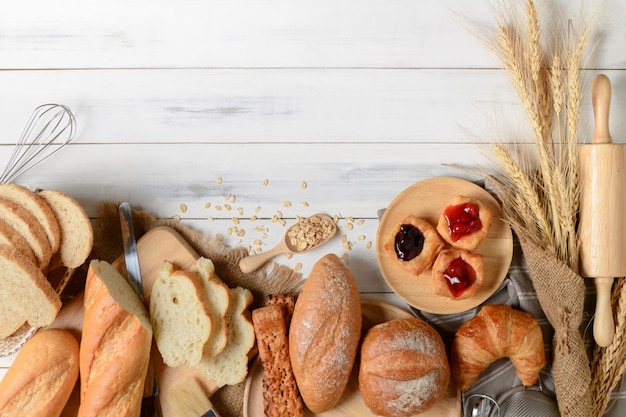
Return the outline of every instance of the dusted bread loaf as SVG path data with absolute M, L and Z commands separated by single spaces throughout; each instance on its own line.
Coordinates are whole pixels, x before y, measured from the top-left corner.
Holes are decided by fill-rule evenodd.
M 80 351 L 81 401 L 78 417 L 139 417 L 152 341 L 152 332 L 148 316 L 143 304 L 123 276 L 109 264 L 103 261 L 92 260 L 90 264 L 85 288 L 84 303 L 84 323 Z
M 50 329 L 38 332 L 23 346 L 12 365 L 0 383 L 0 417 L 7 417 L 17 416 L 58 417 L 65 406 L 78 378 L 79 366 L 79 345 L 77 340 L 70 332 L 59 329 Z
M 438 333 L 423 320 L 416 318 L 406 318 L 393 320 L 372 327 L 366 334 L 363 340 L 361 350 L 361 361 L 359 373 L 359 388 L 364 401 L 368 408 L 377 415 L 393 417 L 412 416 L 425 410 L 440 400 L 446 392 L 450 379 L 450 371 L 444 343 Z
M 314 413 L 320 413 L 330 409 L 338 402 L 347 384 L 354 362 L 360 337 L 362 318 L 360 296 L 353 276 L 336 255 L 330 254 L 317 261 L 305 283 L 296 302 L 289 332 L 289 348 L 293 371 L 305 405 Z

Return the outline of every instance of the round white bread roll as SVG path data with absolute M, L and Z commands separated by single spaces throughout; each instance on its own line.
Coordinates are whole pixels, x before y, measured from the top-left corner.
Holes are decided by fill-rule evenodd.
M 289 332 L 289 351 L 294 375 L 303 400 L 308 409 L 314 413 L 321 413 L 335 406 L 345 390 L 355 360 L 361 333 L 362 317 L 360 296 L 352 273 L 335 254 L 329 254 L 320 259 L 314 266 L 305 282 L 295 305 Z
M 446 392 L 450 379 L 450 370 L 445 347 L 440 335 L 429 325 L 421 319 L 413 317 L 393 320 L 371 327 L 364 337 L 361 348 L 361 360 L 359 372 L 359 388 L 365 404 L 373 413 L 381 416 L 396 417 L 412 416 L 429 408 L 440 400 Z

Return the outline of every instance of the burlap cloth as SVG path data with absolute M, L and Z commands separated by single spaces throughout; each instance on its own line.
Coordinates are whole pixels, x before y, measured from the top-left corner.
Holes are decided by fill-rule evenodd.
M 182 235 L 199 254 L 212 260 L 218 276 L 230 287 L 241 286 L 249 289 L 254 296 L 253 308 L 262 305 L 266 295 L 273 293 L 297 293 L 302 283 L 302 275 L 285 266 L 274 263 L 272 267 L 247 274 L 242 273 L 238 265 L 239 260 L 247 254 L 244 248 L 227 248 L 218 237 L 205 236 L 201 233 L 170 219 L 161 219 L 134 208 L 132 212 L 135 231 L 138 239 L 155 226 L 170 226 Z M 94 247 L 90 258 L 112 262 L 123 254 L 123 249 L 118 204 L 104 203 L 100 213 L 94 224 Z M 222 417 L 243 417 L 243 401 L 245 386 L 245 381 L 237 385 L 224 387 L 211 397 L 211 401 Z M 83 290 L 87 272 L 86 266 L 77 272 L 63 294 L 64 301 L 68 301 Z

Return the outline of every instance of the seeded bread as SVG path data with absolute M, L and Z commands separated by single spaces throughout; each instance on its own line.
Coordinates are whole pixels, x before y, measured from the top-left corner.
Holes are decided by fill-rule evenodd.
M 0 184 L 0 197 L 14 202 L 20 205 L 29 211 L 37 220 L 42 225 L 50 244 L 52 254 L 56 253 L 59 249 L 61 238 L 61 230 L 57 219 L 53 211 L 46 201 L 41 196 L 25 187 L 17 184 Z
M 0 218 L 6 222 L 14 229 L 26 239 L 37 259 L 37 266 L 41 269 L 46 269 L 49 264 L 52 254 L 50 243 L 43 227 L 31 213 L 19 204 L 7 199 L 0 197 Z
M 207 306 L 213 325 L 207 342 L 205 343 L 203 355 L 206 357 L 212 357 L 216 356 L 223 350 L 227 343 L 228 333 L 228 327 L 226 323 L 226 315 L 230 304 L 231 294 L 229 289 L 216 274 L 213 262 L 209 258 L 200 257 L 192 266 L 190 270 L 201 280 L 204 289 L 203 298 L 205 306 Z
M 80 204 L 75 200 L 62 192 L 55 190 L 42 190 L 39 193 L 51 207 L 54 212 L 59 224 L 61 231 L 61 240 L 58 253 L 55 255 L 56 261 L 69 268 L 76 268 L 83 264 L 91 252 L 93 244 L 93 229 L 89 218 Z
M 148 315 L 143 304 L 126 279 L 109 264 L 103 261 L 93 260 L 90 264 L 87 276 L 84 295 L 84 322 L 80 350 L 80 369 L 81 401 L 77 417 L 139 417 L 152 342 L 152 332 Z
M 5 221 L 0 219 L 0 244 L 6 244 L 15 247 L 18 251 L 22 253 L 35 264 L 37 264 L 37 259 L 34 254 L 30 246 L 24 237 L 20 234 L 14 229 Z
M 0 417 L 28 416 L 51 417 L 58 417 L 63 410 L 75 386 L 78 377 L 79 367 L 79 343 L 69 331 L 58 329 L 39 330 L 22 348 L 13 363 L 0 383 Z
M 231 302 L 226 317 L 229 335 L 227 345 L 221 353 L 214 357 L 203 357 L 201 361 L 193 366 L 203 372 L 208 379 L 214 381 L 218 387 L 238 384 L 246 378 L 248 371 L 248 354 L 254 345 L 255 337 L 253 326 L 248 308 L 253 302 L 253 295 L 247 288 L 237 287 L 230 290 L 231 294 Z
M 175 270 L 172 264 L 164 262 L 160 267 L 151 292 L 150 303 L 150 317 L 156 342 L 165 364 L 172 367 L 200 361 L 203 353 L 204 346 L 210 335 L 212 326 L 212 319 L 207 308 L 203 302 L 204 287 L 198 278 L 193 272 L 184 270 Z
M 0 268 L 2 275 L 0 282 L 0 316 L 4 319 L 0 320 L 0 339 L 10 336 L 26 322 L 33 327 L 44 327 L 53 321 L 61 307 L 61 302 L 59 296 L 53 289 L 42 273 L 34 263 L 14 247 L 7 245 L 0 245 Z
M 299 392 L 290 362 L 287 329 L 283 307 L 281 304 L 274 304 L 255 309 L 252 313 L 252 317 L 259 353 L 263 366 L 263 396 L 264 416 L 269 417 L 280 417 L 287 415 L 295 417 L 304 415 L 303 402 Z

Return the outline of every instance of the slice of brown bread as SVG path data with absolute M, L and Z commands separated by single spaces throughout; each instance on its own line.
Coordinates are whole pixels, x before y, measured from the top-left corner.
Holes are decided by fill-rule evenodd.
M 213 357 L 222 352 L 227 343 L 228 335 L 228 327 L 226 321 L 226 316 L 231 300 L 231 294 L 230 290 L 221 280 L 216 274 L 213 262 L 209 258 L 200 257 L 190 268 L 191 272 L 195 273 L 202 283 L 204 291 L 203 296 L 204 303 L 207 307 L 213 323 L 211 333 L 204 347 L 204 357 Z
M 17 203 L 0 197 L 0 219 L 5 221 L 15 230 L 24 237 L 29 244 L 37 259 L 37 265 L 41 270 L 46 269 L 50 261 L 52 255 L 50 243 L 43 227 L 29 211 Z
M 286 415 L 297 417 L 304 416 L 303 402 L 299 392 L 290 362 L 287 330 L 283 304 L 274 304 L 255 309 L 252 313 L 252 317 L 259 353 L 263 366 L 263 393 L 264 415 L 268 417 L 280 417 Z
M 45 200 L 41 196 L 25 187 L 17 184 L 0 184 L 0 197 L 14 202 L 20 205 L 29 211 L 43 227 L 50 243 L 52 255 L 58 251 L 61 239 L 61 232 L 59 224 L 54 212 Z
M 0 244 L 6 244 L 14 247 L 22 253 L 34 263 L 37 264 L 37 259 L 26 239 L 14 229 L 5 221 L 0 219 Z
M 0 312 L 3 319 L 0 322 L 0 339 L 10 336 L 14 332 L 25 323 L 35 327 L 42 327 L 51 323 L 58 313 L 61 307 L 61 302 L 59 296 L 52 288 L 39 268 L 34 264 L 23 254 L 13 247 L 8 245 L 0 245 L 0 270 L 2 270 L 2 278 L 0 282 Z
M 214 357 L 203 357 L 201 361 L 193 366 L 203 372 L 209 380 L 215 381 L 218 387 L 237 384 L 245 380 L 248 372 L 248 354 L 254 345 L 255 339 L 254 329 L 251 320 L 249 308 L 253 301 L 252 293 L 247 289 L 241 287 L 231 288 L 231 302 L 227 313 L 228 337 L 227 345 L 221 353 Z
M 43 190 L 38 193 L 43 197 L 53 210 L 61 228 L 61 241 L 58 253 L 58 262 L 69 268 L 76 268 L 83 264 L 91 252 L 93 245 L 93 229 L 90 220 L 82 206 L 74 199 L 61 191 L 53 190 Z
M 198 277 L 192 271 L 176 270 L 171 263 L 163 262 L 159 268 L 158 274 L 152 288 L 150 299 L 150 317 L 157 346 L 165 364 L 171 367 L 197 362 L 201 359 L 204 346 L 209 337 L 213 323 L 208 310 L 203 301 L 204 288 Z

